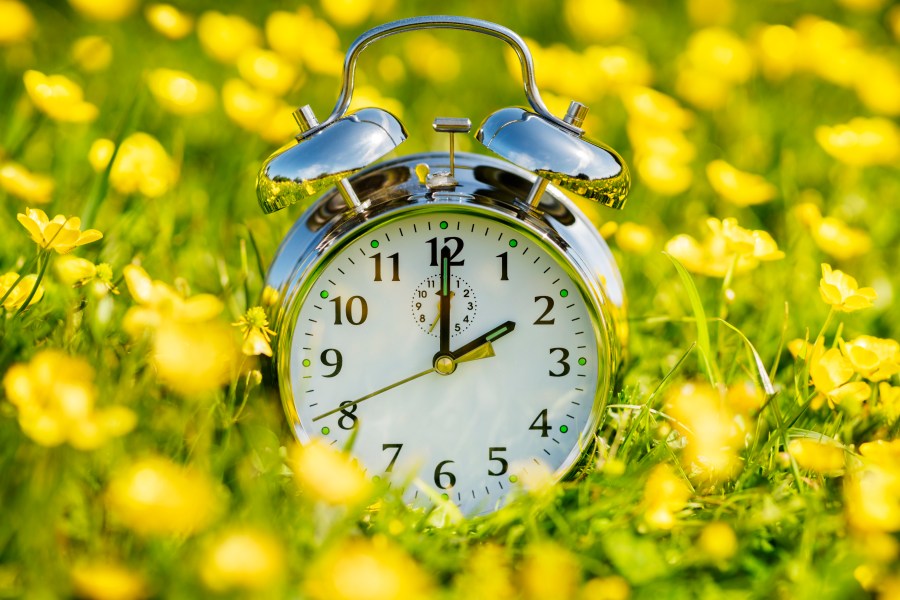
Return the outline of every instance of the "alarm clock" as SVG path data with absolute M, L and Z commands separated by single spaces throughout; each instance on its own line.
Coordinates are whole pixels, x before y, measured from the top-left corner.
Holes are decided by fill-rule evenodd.
M 302 133 L 265 160 L 258 177 L 258 200 L 266 214 L 321 194 L 291 227 L 268 271 L 266 283 L 280 293 L 271 315 L 277 336 L 272 365 L 284 409 L 298 441 L 347 448 L 371 478 L 385 480 L 415 506 L 451 501 L 469 516 L 494 511 L 531 476 L 559 480 L 571 474 L 590 447 L 614 383 L 627 337 L 624 287 L 612 253 L 589 220 L 561 189 L 618 209 L 623 205 L 631 182 L 627 168 L 616 151 L 585 138 L 581 126 L 588 108 L 573 101 L 563 119 L 549 113 L 535 83 L 532 57 L 524 41 L 508 27 L 465 17 L 435 16 L 400 20 L 372 29 L 353 42 L 345 58 L 341 93 L 333 112 L 320 123 L 307 105 L 294 112 Z M 396 33 L 430 28 L 467 30 L 500 38 L 513 48 L 521 63 L 528 108 L 502 108 L 484 119 L 474 138 L 499 157 L 454 151 L 454 138 L 472 131 L 469 118 L 435 116 L 434 129 L 447 135 L 448 151 L 401 156 L 375 163 L 408 138 L 397 117 L 378 107 L 349 112 L 358 55 L 373 42 Z

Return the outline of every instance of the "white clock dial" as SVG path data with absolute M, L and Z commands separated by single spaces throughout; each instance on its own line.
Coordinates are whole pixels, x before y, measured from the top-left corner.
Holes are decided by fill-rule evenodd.
M 371 475 L 405 487 L 404 496 L 412 503 L 430 502 L 416 478 L 471 515 L 492 510 L 529 474 L 565 472 L 592 436 L 592 416 L 607 365 L 597 364 L 603 354 L 595 310 L 562 256 L 535 236 L 494 217 L 474 211 L 431 211 L 397 217 L 369 230 L 332 253 L 307 283 L 290 344 L 290 385 L 301 437 L 320 438 L 341 448 L 358 428 L 352 452 Z M 446 319 L 441 319 L 443 307 L 450 307 Z

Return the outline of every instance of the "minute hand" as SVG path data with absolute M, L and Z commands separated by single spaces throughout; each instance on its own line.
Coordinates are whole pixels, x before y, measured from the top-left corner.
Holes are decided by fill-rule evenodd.
M 489 344 L 511 332 L 515 329 L 515 322 L 511 321 L 506 322 L 492 329 L 486 333 L 452 352 L 451 355 L 456 361 L 462 362 L 464 356 L 470 353 L 480 347 Z

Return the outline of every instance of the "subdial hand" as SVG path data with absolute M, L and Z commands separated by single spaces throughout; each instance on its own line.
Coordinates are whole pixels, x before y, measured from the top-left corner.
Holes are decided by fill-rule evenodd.
M 441 311 L 441 301 L 439 297 L 438 305 L 437 314 L 428 331 L 428 333 L 431 333 L 437 325 L 440 319 Z M 454 297 L 455 293 L 451 291 L 450 294 L 451 299 Z

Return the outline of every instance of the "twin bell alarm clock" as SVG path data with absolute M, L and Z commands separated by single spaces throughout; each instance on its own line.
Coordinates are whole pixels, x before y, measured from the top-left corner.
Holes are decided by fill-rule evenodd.
M 331 114 L 320 123 L 307 105 L 294 112 L 302 132 L 265 161 L 258 178 L 258 199 L 266 214 L 322 194 L 299 218 L 281 244 L 268 272 L 266 283 L 280 293 L 271 318 L 278 336 L 273 364 L 283 405 L 297 439 L 348 448 L 370 477 L 389 480 L 413 506 L 449 500 L 470 516 L 495 511 L 530 475 L 560 479 L 571 473 L 590 445 L 612 390 L 626 335 L 624 286 L 611 252 L 592 224 L 560 188 L 616 209 L 622 207 L 631 182 L 627 168 L 616 151 L 585 138 L 581 126 L 588 108 L 573 101 L 563 119 L 549 113 L 535 83 L 532 58 L 524 41 L 513 31 L 490 22 L 460 17 L 437 16 L 406 19 L 379 26 L 358 37 L 346 54 L 340 98 Z M 377 106 L 348 113 L 358 57 L 370 44 L 394 34 L 421 29 L 459 29 L 493 36 L 513 47 L 520 61 L 529 108 L 502 108 L 485 118 L 474 137 L 497 157 L 454 151 L 454 137 L 472 131 L 469 118 L 435 116 L 433 128 L 447 134 L 448 151 L 401 156 L 376 163 L 408 138 L 397 117 Z

